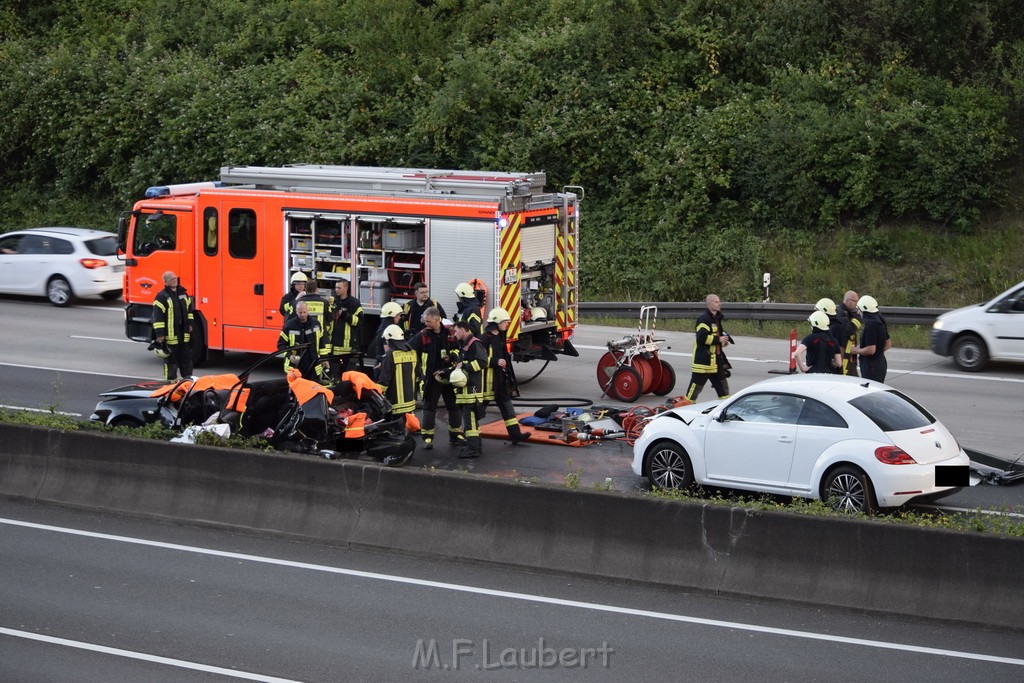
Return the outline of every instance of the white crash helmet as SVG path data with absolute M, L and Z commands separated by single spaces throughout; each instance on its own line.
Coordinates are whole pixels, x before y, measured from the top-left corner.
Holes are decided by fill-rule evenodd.
M 292 275 L 290 280 L 292 284 L 299 282 L 307 282 L 308 280 L 307 276 L 303 272 L 299 271 Z
M 457 296 L 463 298 L 475 298 L 475 293 L 471 285 L 466 282 L 464 282 L 457 285 L 454 290 Z
M 487 317 L 487 323 L 498 323 L 510 321 L 511 317 L 507 310 L 501 307 L 494 307 L 489 313 Z
M 878 304 L 875 298 L 869 295 L 865 295 L 859 299 L 858 304 L 857 303 L 859 309 L 865 312 L 874 313 L 878 313 Z
M 546 321 L 548 317 L 548 313 L 546 309 L 538 306 L 539 307 L 533 307 L 530 309 L 532 321 Z
M 387 318 L 391 318 L 402 313 L 403 311 L 402 307 L 396 302 L 391 301 L 384 304 L 381 309 L 381 317 Z
M 836 304 L 831 298 L 821 298 L 815 305 L 815 309 L 820 312 L 824 312 L 828 315 L 836 315 Z
M 824 312 L 819 310 L 814 312 L 809 316 L 808 320 L 813 327 L 822 330 L 827 331 L 829 328 L 829 320 L 828 315 Z
M 393 324 L 386 327 L 382 335 L 384 340 L 404 340 L 404 331 L 397 325 Z
M 451 372 L 448 378 L 451 385 L 457 387 L 465 387 L 468 383 L 468 377 L 464 371 L 459 368 L 455 368 Z
M 149 345 L 148 350 L 152 350 L 156 356 L 162 359 L 167 359 L 172 355 L 166 342 L 158 342 L 154 341 Z

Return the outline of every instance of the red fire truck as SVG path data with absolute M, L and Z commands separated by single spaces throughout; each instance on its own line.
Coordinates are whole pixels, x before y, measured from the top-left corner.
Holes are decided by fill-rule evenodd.
M 364 323 L 364 343 L 372 336 L 381 305 L 391 300 L 404 303 L 413 297 L 412 285 L 422 280 L 448 312 L 456 311 L 454 289 L 460 282 L 474 282 L 485 309 L 500 304 L 512 318 L 508 336 L 516 360 L 555 360 L 559 354 L 578 355 L 570 342 L 578 316 L 579 221 L 583 188 L 567 187 L 560 192 L 544 192 L 545 174 L 308 165 L 277 167 L 223 167 L 218 181 L 152 187 L 119 221 L 119 237 L 125 257 L 126 335 L 135 341 L 150 342 L 152 305 L 166 271 L 174 271 L 194 298 L 198 321 L 193 335 L 195 360 L 201 363 L 209 350 L 264 352 L 274 350 L 283 321 L 277 309 L 293 273 L 301 271 L 328 288 L 341 276 L 351 280 L 351 291 L 372 319 Z

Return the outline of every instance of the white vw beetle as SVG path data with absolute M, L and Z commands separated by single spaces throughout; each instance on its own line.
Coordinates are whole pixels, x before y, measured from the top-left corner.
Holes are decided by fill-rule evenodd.
M 751 386 L 726 399 L 673 409 L 651 418 L 634 446 L 633 470 L 659 488 L 683 488 L 698 484 L 826 500 L 836 509 L 854 512 L 871 512 L 877 507 L 898 507 L 910 501 L 933 500 L 953 493 L 969 483 L 969 459 L 950 432 L 921 406 L 903 394 L 882 383 L 850 377 L 812 374 L 771 378 Z

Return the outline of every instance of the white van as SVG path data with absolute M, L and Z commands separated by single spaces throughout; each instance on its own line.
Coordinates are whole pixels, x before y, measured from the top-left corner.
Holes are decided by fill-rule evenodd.
M 1024 282 L 1021 282 L 988 302 L 953 310 L 939 316 L 933 326 L 930 341 L 932 351 L 942 356 L 952 356 L 955 363 L 960 369 L 973 372 L 982 370 L 990 360 L 1024 362 Z

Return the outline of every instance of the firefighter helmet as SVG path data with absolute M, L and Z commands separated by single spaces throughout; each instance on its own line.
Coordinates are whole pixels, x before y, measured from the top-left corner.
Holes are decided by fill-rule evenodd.
M 836 304 L 831 298 L 821 298 L 815 305 L 816 310 L 831 316 L 836 315 Z
M 382 337 L 386 340 L 404 340 L 404 335 L 403 330 L 397 325 L 392 324 L 385 328 Z
M 152 350 L 159 358 L 166 359 L 171 356 L 171 352 L 166 342 L 158 342 L 154 341 L 149 345 L 148 350 Z
M 865 312 L 874 313 L 878 313 L 878 304 L 875 298 L 869 295 L 865 295 L 858 300 L 858 308 Z
M 386 318 L 392 318 L 404 312 L 402 308 L 397 302 L 389 301 L 382 306 L 381 311 L 381 317 Z
M 494 307 L 489 313 L 487 319 L 487 323 L 498 323 L 510 321 L 511 317 L 507 310 L 501 307 Z
M 819 310 L 814 312 L 809 316 L 808 320 L 814 328 L 826 331 L 829 329 L 829 320 L 828 315 L 824 312 Z
M 302 272 L 300 271 L 295 273 L 291 277 L 291 283 L 305 282 L 308 280 L 307 276 Z
M 457 285 L 455 289 L 456 295 L 461 298 L 475 298 L 475 293 L 471 285 L 466 282 L 464 282 Z
M 451 372 L 448 378 L 451 385 L 457 387 L 465 387 L 468 383 L 468 378 L 465 372 L 459 368 L 455 368 Z
M 542 307 L 534 307 L 530 309 L 531 313 L 531 320 L 535 322 L 540 321 L 546 321 L 548 317 L 548 313 L 546 309 Z

